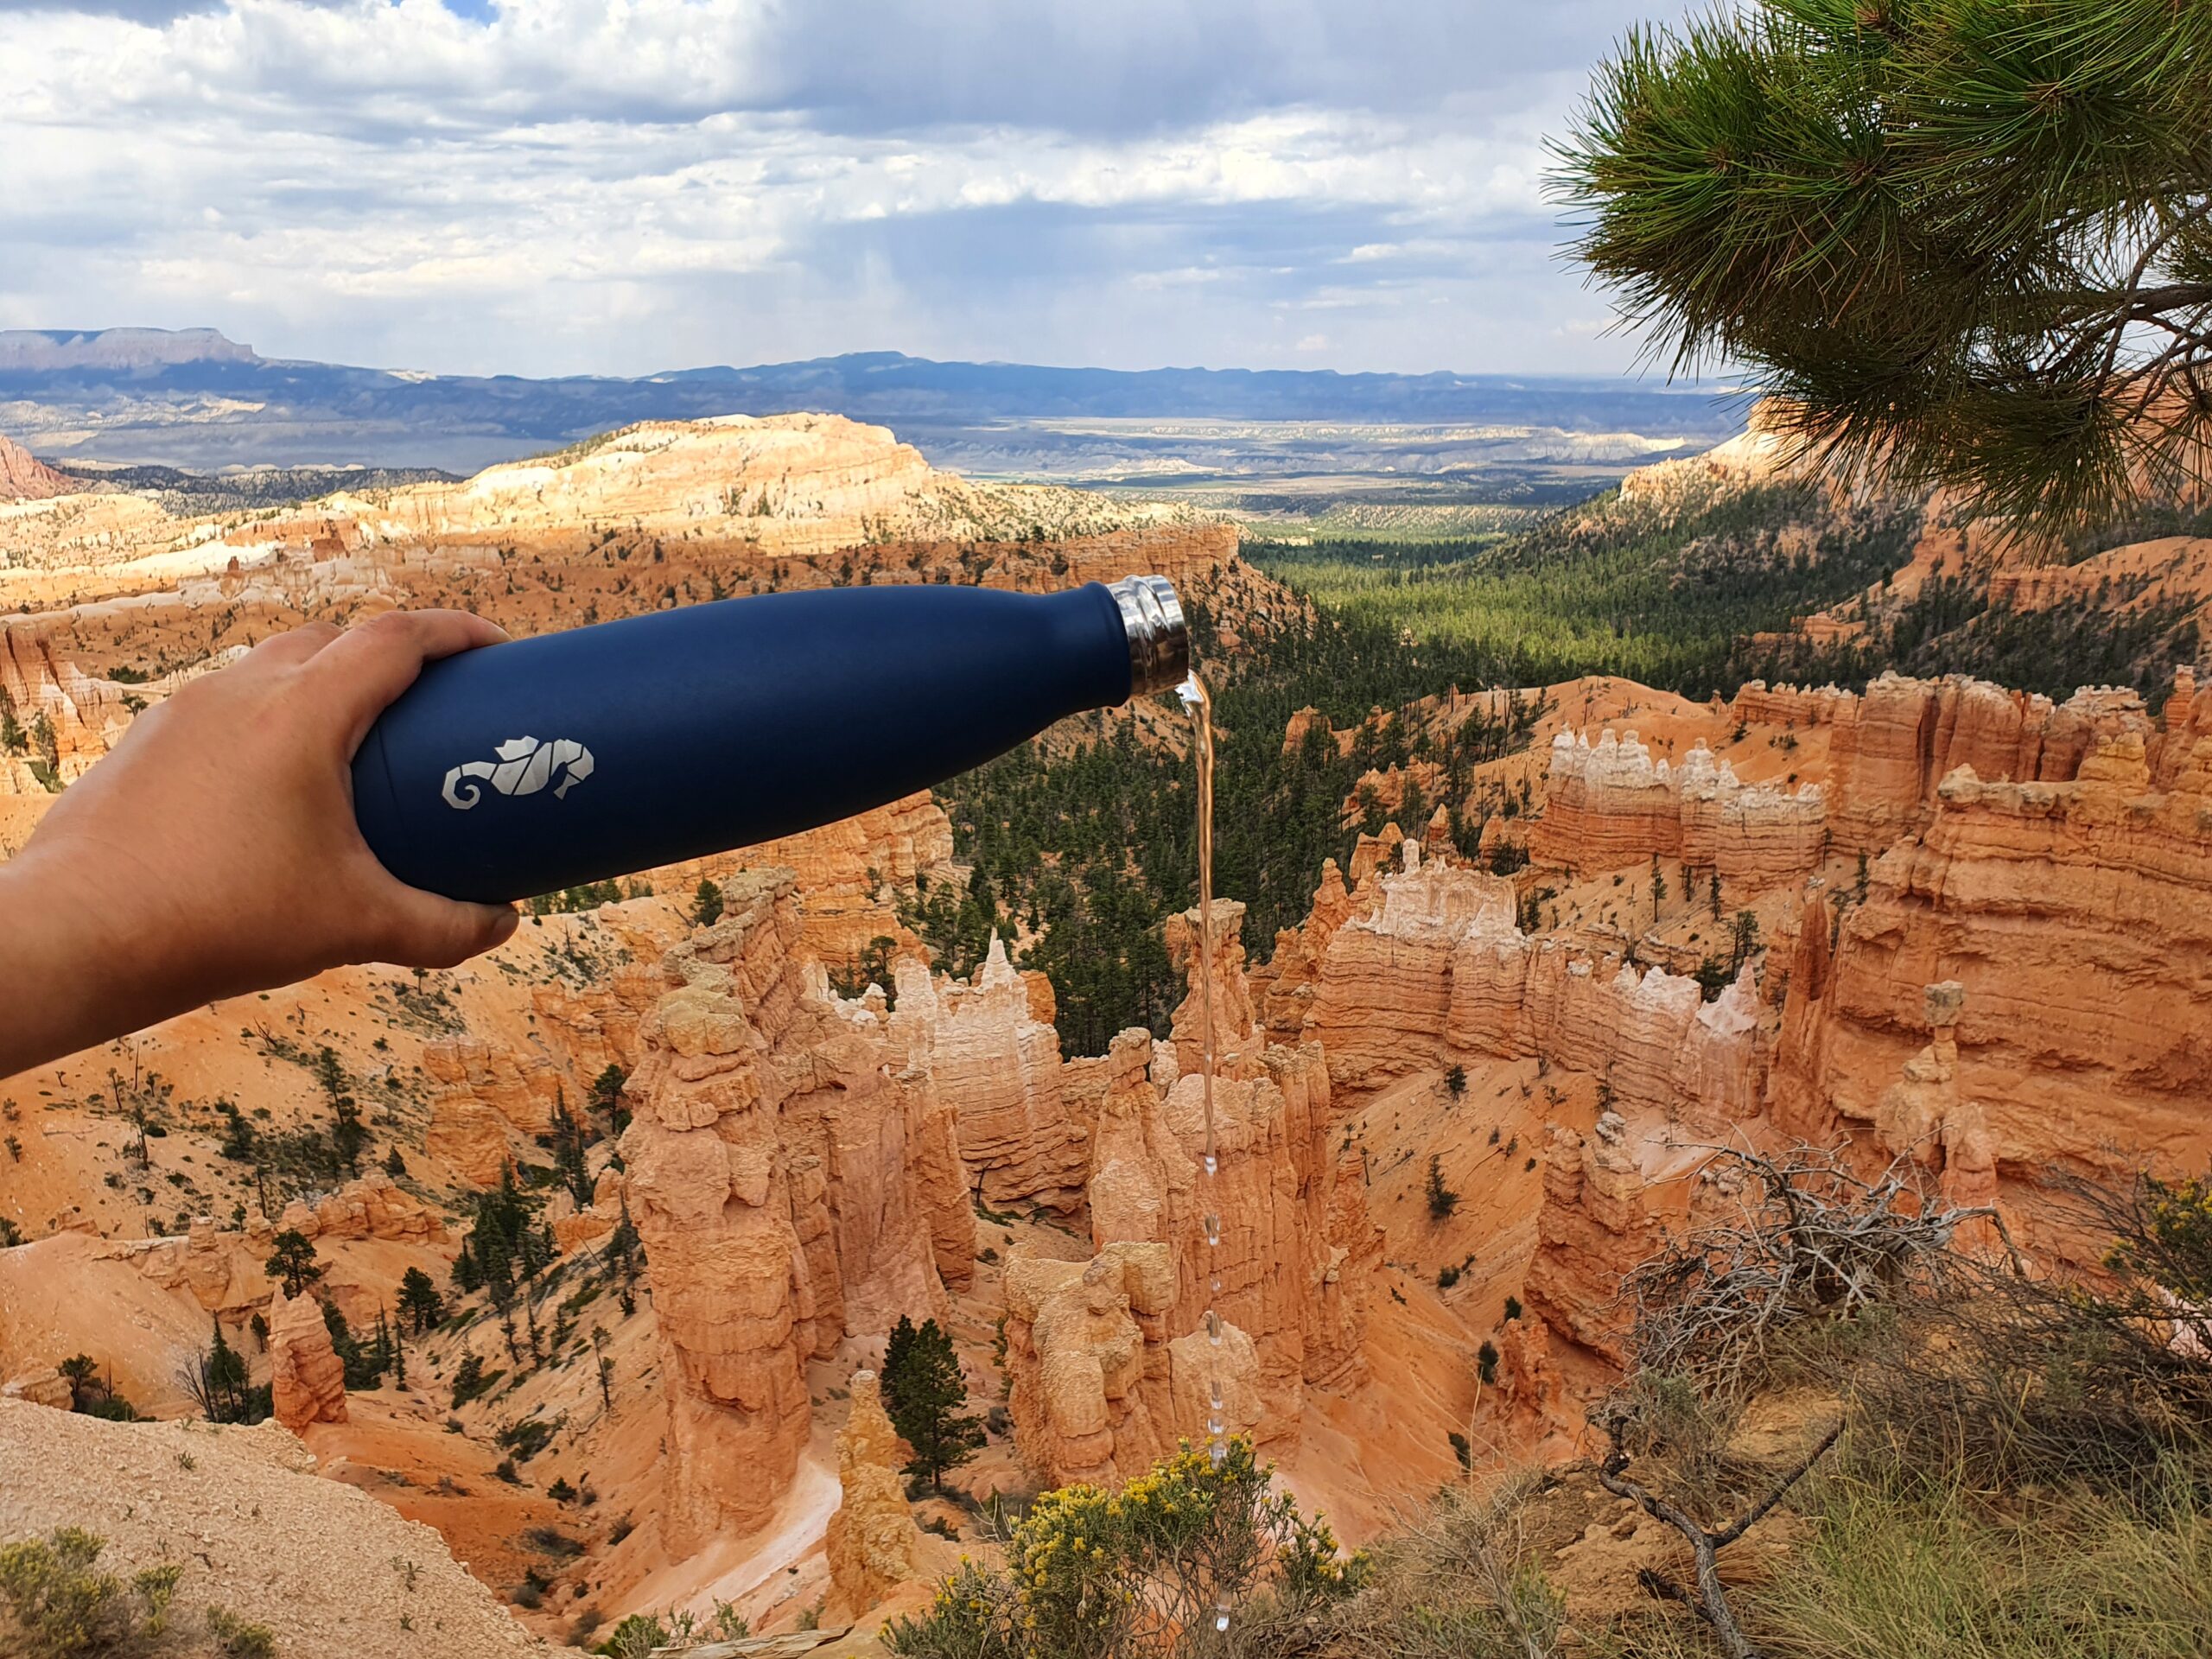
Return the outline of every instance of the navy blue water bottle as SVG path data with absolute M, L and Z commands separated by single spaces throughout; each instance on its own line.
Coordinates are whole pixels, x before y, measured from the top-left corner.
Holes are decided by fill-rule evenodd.
M 352 767 L 357 816 L 371 849 L 404 882 L 460 899 L 503 902 L 727 850 L 836 821 L 941 781 L 1007 750 L 1064 716 L 1171 688 L 1188 672 L 1188 632 L 1175 592 L 1162 577 L 1142 576 L 1041 595 L 955 586 L 859 587 L 728 600 L 485 647 L 433 664 L 369 732 Z

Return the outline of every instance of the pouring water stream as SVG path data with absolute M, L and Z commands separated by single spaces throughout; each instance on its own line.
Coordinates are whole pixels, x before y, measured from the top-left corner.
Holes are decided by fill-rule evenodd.
M 1192 719 L 1197 782 L 1199 930 L 1198 941 L 1204 1119 L 1203 1171 L 1208 1297 L 1203 1320 L 1211 1361 L 1206 1427 L 1210 1465 L 1218 1471 L 1227 1459 L 1225 1401 L 1222 1373 L 1223 1322 L 1217 1304 L 1222 1287 L 1219 1258 L 1221 1233 L 1217 1183 L 1218 1169 L 1214 1095 L 1217 1054 L 1213 1001 L 1212 866 L 1211 840 L 1215 759 L 1210 695 L 1194 670 L 1178 689 Z M 1217 1632 L 1227 1632 L 1231 1604 L 1225 1592 L 1217 1594 L 1213 1617 Z

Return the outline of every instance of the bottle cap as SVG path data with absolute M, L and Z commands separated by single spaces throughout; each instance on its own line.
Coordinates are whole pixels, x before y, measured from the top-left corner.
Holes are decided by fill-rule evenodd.
M 1119 607 L 1128 645 L 1132 677 L 1131 696 L 1171 690 L 1190 674 L 1190 645 L 1187 623 L 1178 596 L 1166 579 L 1157 575 L 1124 577 L 1108 585 Z

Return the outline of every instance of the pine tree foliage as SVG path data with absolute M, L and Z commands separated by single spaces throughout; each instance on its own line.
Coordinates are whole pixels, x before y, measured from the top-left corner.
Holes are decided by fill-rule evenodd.
M 1758 0 L 1671 27 L 1637 29 L 1605 65 L 1560 155 L 1560 194 L 1586 218 L 1577 251 L 1658 354 L 1680 369 L 1740 365 L 1780 400 L 1783 428 L 1845 466 L 1879 465 L 1892 480 L 1949 484 L 1978 509 L 2018 514 L 2052 529 L 2142 496 L 2187 498 L 2205 484 L 2212 417 L 2212 9 L 2189 0 Z
M 410 1266 L 401 1281 L 397 1303 L 401 1315 L 411 1324 L 415 1335 L 421 1336 L 444 1318 L 443 1300 L 429 1274 L 418 1266 Z
M 264 1265 L 268 1276 L 279 1281 L 287 1297 L 297 1297 L 307 1286 L 323 1276 L 313 1241 L 296 1229 L 286 1229 L 276 1233 L 272 1241 L 272 1253 Z
M 916 1327 L 902 1315 L 887 1344 L 881 1384 L 887 1414 L 915 1456 L 906 1470 L 942 1491 L 944 1473 L 972 1458 L 987 1437 L 982 1422 L 963 1412 L 968 1398 L 964 1378 L 950 1340 L 932 1318 Z
M 251 1424 L 264 1421 L 272 1412 L 270 1385 L 253 1386 L 245 1358 L 229 1344 L 219 1319 L 213 1319 L 211 1345 L 189 1362 L 184 1379 L 188 1390 L 209 1423 Z

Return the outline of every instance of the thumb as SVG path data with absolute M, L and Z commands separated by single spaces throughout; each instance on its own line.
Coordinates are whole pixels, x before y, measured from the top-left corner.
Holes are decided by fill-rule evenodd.
M 452 967 L 500 944 L 512 936 L 520 923 L 519 912 L 511 906 L 468 903 L 448 899 L 415 888 L 401 887 L 391 901 L 380 958 L 400 966 L 442 969 Z

